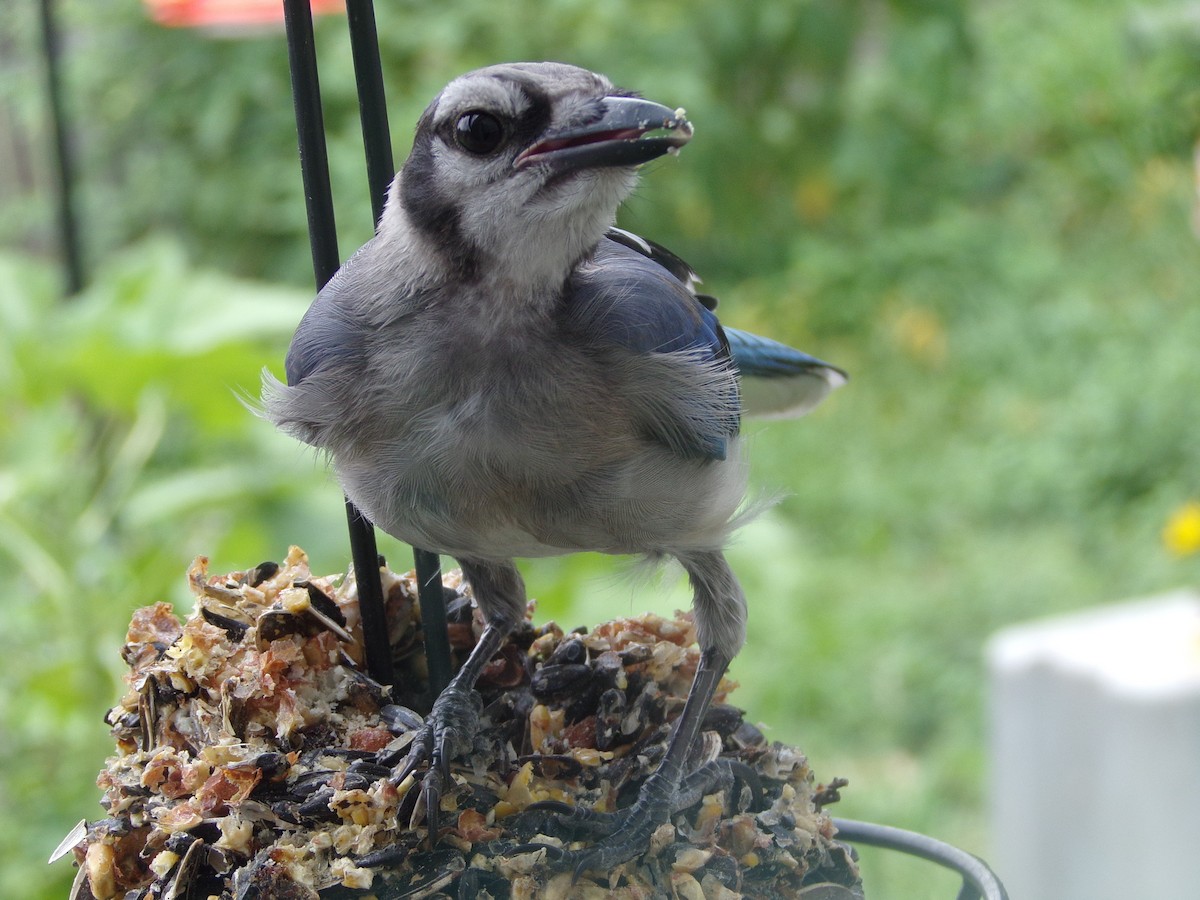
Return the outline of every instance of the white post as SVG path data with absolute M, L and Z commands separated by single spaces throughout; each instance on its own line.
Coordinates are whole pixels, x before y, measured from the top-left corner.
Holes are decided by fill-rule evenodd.
M 1197 900 L 1200 896 L 1200 593 L 1184 592 L 1009 628 L 994 636 L 987 649 L 990 672 L 993 864 L 1014 900 Z

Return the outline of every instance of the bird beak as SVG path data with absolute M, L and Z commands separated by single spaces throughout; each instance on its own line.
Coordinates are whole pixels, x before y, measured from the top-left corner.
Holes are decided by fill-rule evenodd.
M 673 110 L 660 104 L 638 98 L 613 96 L 602 99 L 603 111 L 600 117 L 584 126 L 567 129 L 550 135 L 522 152 L 514 162 L 514 167 L 523 168 L 533 165 L 547 165 L 557 172 L 599 167 L 637 166 L 681 147 L 692 138 L 693 128 L 681 109 Z

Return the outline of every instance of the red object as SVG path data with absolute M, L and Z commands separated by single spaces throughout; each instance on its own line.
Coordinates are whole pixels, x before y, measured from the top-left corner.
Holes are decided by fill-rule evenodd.
M 168 27 L 190 27 L 224 29 L 246 27 L 257 27 L 280 24 L 283 20 L 283 5 L 281 0 L 143 0 L 151 17 L 156 23 Z M 344 0 L 309 0 L 313 15 L 344 13 L 345 9 Z

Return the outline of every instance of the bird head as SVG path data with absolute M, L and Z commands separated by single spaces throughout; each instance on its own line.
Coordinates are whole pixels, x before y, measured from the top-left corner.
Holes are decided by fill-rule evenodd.
M 616 89 L 605 77 L 571 65 L 552 63 L 514 63 L 475 70 L 452 81 L 427 108 L 417 124 L 412 152 L 394 183 L 381 230 L 401 224 L 442 257 L 446 270 L 461 278 L 487 276 L 517 283 L 559 283 L 614 222 L 617 208 L 635 186 L 637 166 L 686 144 L 693 130 L 681 112 Z

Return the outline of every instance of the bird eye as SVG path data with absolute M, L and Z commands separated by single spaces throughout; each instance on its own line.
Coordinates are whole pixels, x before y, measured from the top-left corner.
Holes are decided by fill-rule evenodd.
M 474 111 L 462 115 L 456 123 L 455 136 L 457 143 L 465 150 L 476 155 L 485 155 L 494 151 L 499 147 L 504 137 L 504 129 L 498 118 L 486 112 Z

